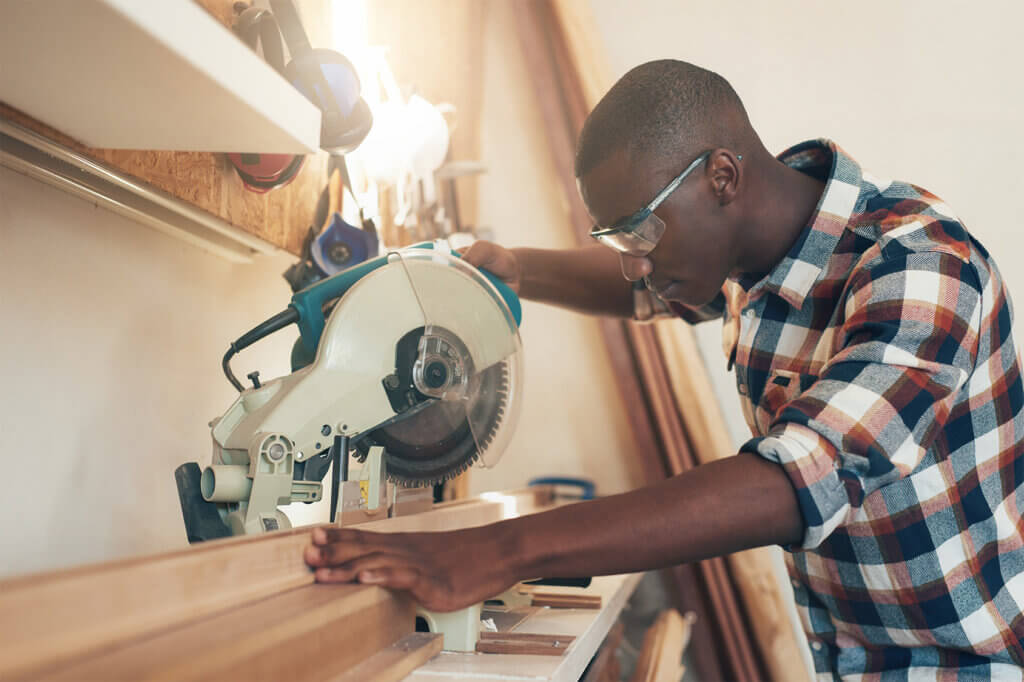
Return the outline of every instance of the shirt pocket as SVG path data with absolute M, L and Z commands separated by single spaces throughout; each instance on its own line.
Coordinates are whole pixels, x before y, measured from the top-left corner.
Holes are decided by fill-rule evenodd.
M 774 422 L 783 407 L 801 394 L 801 373 L 780 369 L 770 372 L 761 399 L 758 404 L 758 421 L 762 432 L 767 433 L 770 424 Z

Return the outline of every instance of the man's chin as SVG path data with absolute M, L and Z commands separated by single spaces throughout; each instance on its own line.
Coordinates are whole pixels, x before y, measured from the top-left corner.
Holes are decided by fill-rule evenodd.
M 717 295 L 718 291 L 708 294 L 705 292 L 697 292 L 688 290 L 682 282 L 674 282 L 660 289 L 654 290 L 655 294 L 665 302 L 673 302 L 685 305 L 691 307 L 700 307 L 712 302 Z

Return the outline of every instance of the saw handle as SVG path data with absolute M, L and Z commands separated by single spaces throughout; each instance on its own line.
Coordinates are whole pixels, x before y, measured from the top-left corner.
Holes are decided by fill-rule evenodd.
M 339 297 L 364 276 L 388 263 L 388 256 L 384 255 L 357 265 L 311 285 L 293 295 L 289 308 L 294 309 L 298 315 L 301 342 L 308 357 L 312 358 L 315 354 L 325 325 L 323 307 L 329 301 Z M 479 270 L 495 287 L 508 307 L 514 318 L 517 326 L 521 323 L 521 304 L 518 297 L 510 287 L 487 270 Z M 414 245 L 408 248 L 434 249 L 435 245 L 431 241 Z M 449 250 L 447 254 L 460 258 L 462 254 Z

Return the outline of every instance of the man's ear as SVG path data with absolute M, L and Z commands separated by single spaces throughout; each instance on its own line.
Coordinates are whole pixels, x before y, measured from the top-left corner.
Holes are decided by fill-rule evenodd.
M 710 178 L 712 191 L 721 206 L 731 203 L 737 195 L 742 179 L 742 172 L 741 157 L 730 150 L 725 148 L 717 148 L 710 153 L 707 162 L 707 172 Z

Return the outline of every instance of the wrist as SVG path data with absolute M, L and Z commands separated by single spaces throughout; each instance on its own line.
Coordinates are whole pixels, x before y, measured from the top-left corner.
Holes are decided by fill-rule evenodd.
M 514 257 L 516 272 L 515 280 L 518 284 L 517 289 L 517 293 L 520 297 L 529 298 L 530 287 L 527 278 L 525 262 L 528 258 L 527 252 L 531 249 L 523 248 L 514 248 L 509 250 Z
M 471 544 L 481 552 L 481 564 L 488 567 L 493 576 L 506 586 L 533 577 L 530 573 L 528 546 L 524 536 L 518 528 L 517 518 L 470 529 L 468 530 L 475 535 Z

